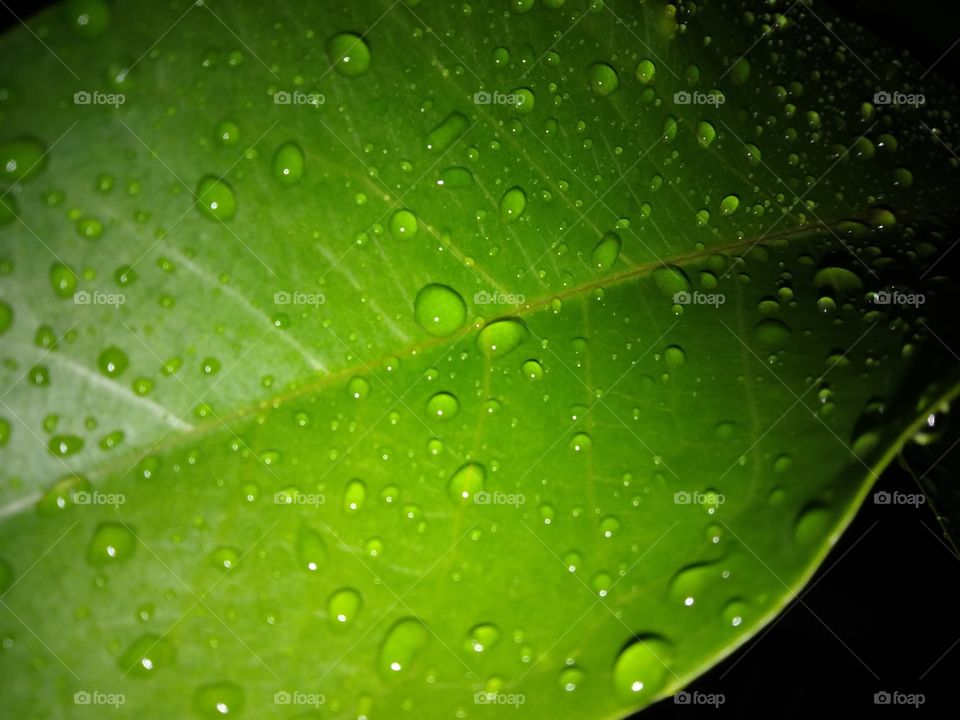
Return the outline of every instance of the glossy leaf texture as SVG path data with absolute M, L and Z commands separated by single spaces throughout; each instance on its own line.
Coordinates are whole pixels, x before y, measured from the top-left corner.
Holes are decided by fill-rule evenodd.
M 0 40 L 0 293 L 2 358 L 0 524 L 0 672 L 5 708 L 19 718 L 98 717 L 111 701 L 135 717 L 486 717 L 494 704 L 524 717 L 622 717 L 681 688 L 769 623 L 817 568 L 901 443 L 956 391 L 946 262 L 957 213 L 956 93 L 910 60 L 848 24 L 792 2 L 568 2 L 128 3 L 77 0 L 41 14 Z

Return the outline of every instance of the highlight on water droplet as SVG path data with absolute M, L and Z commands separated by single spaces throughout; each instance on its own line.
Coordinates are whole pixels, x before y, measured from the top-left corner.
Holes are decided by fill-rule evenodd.
M 616 71 L 609 64 L 600 62 L 590 65 L 587 71 L 587 75 L 591 91 L 597 96 L 601 97 L 609 95 L 619 88 L 619 77 Z
M 245 694 L 242 688 L 233 682 L 223 681 L 200 686 L 195 692 L 193 698 L 194 709 L 204 718 L 221 718 L 227 716 L 238 716 L 243 710 L 245 703 Z
M 332 593 L 328 599 L 327 606 L 327 613 L 330 624 L 336 628 L 344 628 L 351 624 L 356 618 L 362 606 L 362 598 L 359 592 L 351 588 L 343 588 Z
M 437 392 L 428 399 L 426 406 L 427 417 L 450 420 L 459 413 L 460 407 L 459 401 L 453 393 L 443 392 Z
M 126 525 L 119 523 L 106 522 L 98 525 L 95 531 L 87 550 L 87 560 L 91 565 L 100 566 L 121 562 L 128 560 L 133 556 L 136 546 L 136 538 L 134 534 Z

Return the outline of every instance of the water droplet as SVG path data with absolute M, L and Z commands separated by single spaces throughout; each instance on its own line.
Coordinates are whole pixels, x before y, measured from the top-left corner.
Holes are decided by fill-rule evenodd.
M 574 666 L 564 668 L 560 673 L 558 680 L 561 688 L 566 692 L 573 692 L 581 685 L 585 678 L 585 673 L 581 668 Z
M 793 529 L 796 542 L 802 545 L 808 545 L 822 538 L 828 526 L 830 517 L 828 510 L 824 505 L 815 502 L 809 504 L 798 514 Z
M 702 563 L 685 566 L 671 579 L 668 591 L 669 596 L 674 603 L 685 607 L 693 607 L 705 588 L 709 586 L 711 582 L 720 578 L 720 568 L 714 563 Z
M 173 646 L 167 638 L 149 632 L 135 639 L 120 656 L 117 662 L 118 667 L 124 674 L 128 674 L 133 677 L 149 677 L 157 670 L 173 663 L 175 652 Z
M 45 165 L 45 149 L 42 143 L 32 138 L 22 138 L 0 143 L 0 181 L 5 181 L 11 184 L 29 179 L 39 173 Z
M 641 59 L 637 66 L 635 74 L 638 81 L 639 81 L 643 84 L 649 84 L 654 79 L 655 73 L 655 65 L 650 59 Z
M 742 624 L 744 615 L 748 609 L 748 604 L 739 597 L 728 602 L 724 607 L 722 611 L 722 617 L 725 624 L 730 627 L 738 627 Z
M 212 176 L 205 176 L 198 184 L 196 192 L 197 206 L 202 215 L 212 220 L 226 221 L 234 216 L 237 208 L 236 197 L 232 188 L 226 181 Z
M 115 346 L 110 346 L 102 351 L 99 356 L 97 361 L 98 367 L 102 373 L 108 377 L 114 378 L 119 376 L 125 371 L 129 364 L 129 359 L 123 351 Z
M 426 136 L 425 143 L 427 150 L 442 152 L 449 148 L 469 127 L 469 122 L 465 115 L 454 110 L 437 126 Z
M 477 345 L 481 352 L 489 359 L 495 359 L 503 357 L 515 349 L 527 339 L 528 332 L 522 321 L 512 318 L 508 318 L 495 321 L 483 327 L 480 331 L 477 338 Z
M 297 143 L 291 141 L 283 144 L 276 150 L 273 160 L 273 175 L 281 184 L 292 185 L 296 183 L 302 178 L 304 167 L 304 153 Z
M 740 199 L 735 195 L 728 195 L 722 199 L 719 208 L 721 216 L 728 216 L 734 214 L 737 210 L 740 204 Z
M 621 245 L 621 238 L 615 233 L 611 232 L 607 232 L 593 249 L 591 256 L 592 265 L 594 269 L 600 272 L 608 270 L 616 261 L 619 256 Z
M 348 514 L 354 514 L 360 512 L 363 508 L 365 501 L 367 492 L 365 483 L 361 480 L 357 479 L 351 479 L 345 487 L 343 498 L 343 509 Z
M 383 677 L 388 679 L 408 670 L 419 652 L 426 646 L 429 640 L 429 634 L 423 622 L 415 618 L 405 618 L 396 622 L 388 632 L 379 650 L 377 663 L 378 669 Z
M 779 320 L 771 318 L 767 318 L 757 323 L 754 329 L 754 334 L 755 340 L 760 347 L 767 350 L 771 350 L 780 349 L 790 339 L 792 332 L 786 324 Z
M 360 594 L 352 588 L 344 588 L 331 594 L 327 603 L 328 621 L 336 628 L 342 628 L 347 626 L 355 620 L 362 606 L 362 599 Z
M 488 623 L 483 623 L 473 627 L 469 632 L 465 642 L 465 646 L 468 652 L 478 653 L 482 653 L 490 649 L 499 640 L 500 634 L 500 630 L 496 625 Z
M 657 695 L 667 679 L 670 647 L 664 642 L 653 637 L 637 640 L 624 649 L 616 659 L 613 670 L 613 678 L 614 690 L 619 698 L 628 703 L 645 705 Z
M 464 502 L 470 500 L 475 493 L 484 492 L 485 486 L 486 472 L 484 466 L 477 463 L 467 463 L 459 468 L 450 479 L 448 486 L 448 493 L 451 499 L 457 502 Z
M 98 35 L 108 26 L 110 17 L 109 8 L 105 0 L 67 0 L 60 9 L 71 30 L 80 36 L 91 37 Z
M 326 545 L 319 533 L 303 525 L 299 531 L 296 543 L 296 552 L 298 564 L 301 568 L 309 572 L 315 572 L 323 566 L 327 557 Z
M 245 702 L 245 694 L 241 687 L 234 683 L 226 681 L 204 685 L 194 692 L 193 702 L 194 708 L 201 716 L 209 718 L 220 718 L 231 715 L 238 716 L 243 709 Z
M 129 560 L 133 555 L 136 547 L 136 538 L 132 531 L 122 524 L 116 523 L 101 523 L 96 529 L 88 547 L 87 556 L 88 562 L 95 566 L 100 566 Z
M 698 121 L 696 128 L 696 135 L 698 143 L 701 147 L 707 148 L 712 144 L 716 137 L 716 131 L 713 125 L 706 121 Z
M 418 325 L 432 335 L 437 336 L 445 336 L 451 334 L 463 326 L 466 319 L 466 306 L 461 296 L 453 289 L 445 285 L 432 283 L 423 287 L 418 293 L 414 302 L 414 317 Z
M 539 361 L 531 359 L 524 362 L 521 369 L 523 376 L 532 381 L 539 380 L 543 377 L 543 368 Z
M 411 238 L 416 235 L 418 228 L 418 222 L 416 216 L 410 211 L 406 209 L 400 209 L 395 212 L 392 217 L 390 223 L 390 229 L 393 236 L 398 239 Z
M 584 452 L 590 450 L 592 446 L 592 438 L 586 433 L 582 432 L 578 432 L 571 438 L 570 445 L 570 449 L 575 452 L 578 453 Z
M 664 296 L 668 297 L 673 300 L 675 293 L 690 292 L 692 286 L 686 274 L 680 268 L 673 266 L 660 266 L 653 271 L 652 278 L 656 286 Z
M 65 299 L 73 297 L 77 287 L 78 278 L 72 269 L 65 265 L 60 263 L 56 263 L 51 266 L 49 277 L 51 286 L 58 297 Z
M 42 516 L 52 516 L 76 504 L 78 500 L 82 501 L 89 492 L 91 487 L 89 482 L 81 475 L 70 475 L 58 481 L 46 491 L 37 503 L 37 512 Z
M 217 547 L 211 552 L 210 561 L 215 568 L 223 570 L 231 570 L 235 568 L 240 559 L 240 553 L 233 547 L 223 545 Z
M 352 33 L 341 33 L 332 37 L 327 41 L 326 48 L 328 56 L 335 70 L 341 75 L 347 77 L 354 77 L 364 74 L 370 67 L 370 49 L 362 38 Z
M 67 435 L 56 435 L 50 438 L 48 445 L 49 452 L 55 456 L 60 457 L 68 457 L 81 451 L 84 446 L 84 439 L 76 435 L 69 434 Z
M 454 417 L 459 413 L 460 407 L 459 401 L 453 394 L 445 392 L 437 392 L 427 400 L 426 411 L 429 418 L 450 419 Z
M 595 63 L 589 66 L 587 73 L 588 79 L 592 92 L 597 96 L 601 97 L 609 95 L 619 88 L 619 77 L 616 71 L 609 65 L 605 63 Z
M 500 217 L 503 222 L 508 224 L 514 222 L 524 213 L 527 202 L 527 197 L 525 192 L 519 187 L 515 186 L 507 190 L 502 197 L 500 203 Z

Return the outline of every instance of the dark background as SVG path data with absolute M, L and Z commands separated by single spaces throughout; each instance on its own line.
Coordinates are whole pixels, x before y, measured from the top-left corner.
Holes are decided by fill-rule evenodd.
M 675 704 L 668 699 L 642 713 L 643 720 L 693 717 L 741 717 L 751 711 L 780 719 L 850 712 L 854 717 L 913 716 L 958 716 L 960 653 L 960 617 L 956 594 L 960 560 L 943 541 L 941 531 L 930 507 L 886 506 L 867 503 L 798 600 L 746 645 L 696 681 L 687 690 L 723 694 L 726 702 L 719 709 Z M 936 63 L 936 73 L 956 82 L 960 71 L 960 22 L 960 4 L 954 0 L 855 0 L 851 2 L 814 3 L 811 8 L 821 16 L 825 5 L 833 6 L 894 46 L 906 49 L 926 67 Z M 52 2 L 0 0 L 0 31 L 13 24 Z M 874 705 L 874 693 L 881 690 L 925 694 L 925 704 L 919 708 Z M 876 490 L 920 492 L 911 477 L 895 465 L 886 472 Z

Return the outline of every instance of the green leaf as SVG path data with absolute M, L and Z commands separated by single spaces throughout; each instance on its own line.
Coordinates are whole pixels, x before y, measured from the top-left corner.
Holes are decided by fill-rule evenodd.
M 105 702 L 136 718 L 323 715 L 438 718 L 487 716 L 486 704 L 516 704 L 527 717 L 618 717 L 671 694 L 746 641 L 790 601 L 819 565 L 902 442 L 957 392 L 946 268 L 958 196 L 954 91 L 891 51 L 850 25 L 787 3 L 666 5 L 658 2 L 335 3 L 117 3 L 77 0 L 43 13 L 0 39 L 0 298 L 2 345 L 0 529 L 0 663 L 5 709 L 18 717 L 100 716 Z M 894 104 L 873 103 L 877 91 L 897 93 Z

